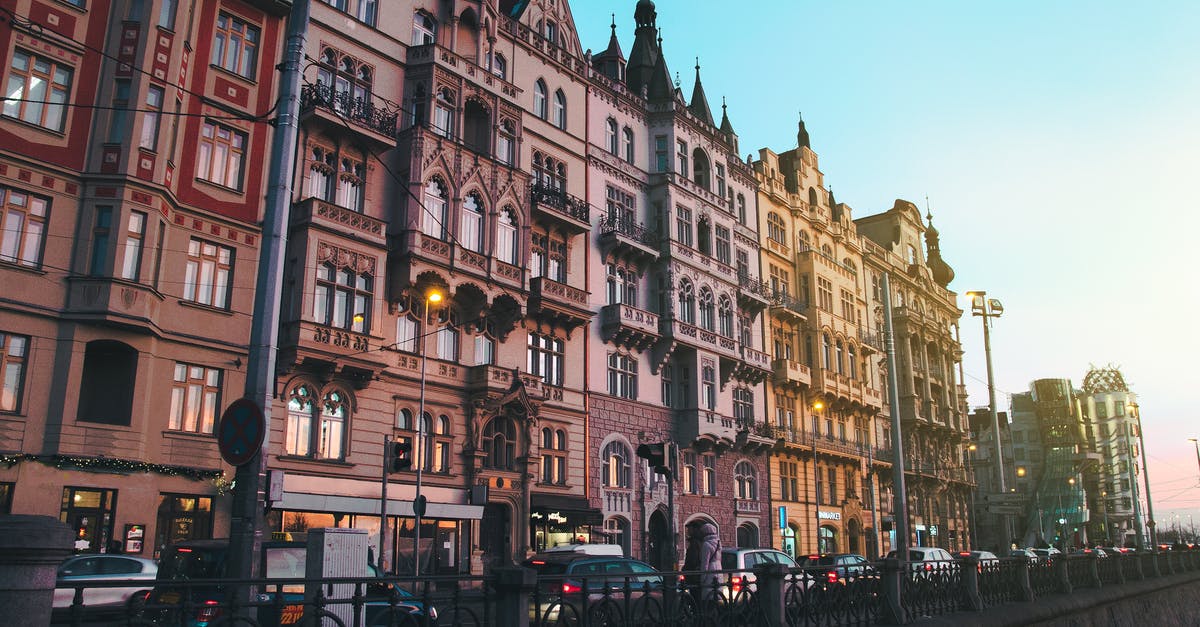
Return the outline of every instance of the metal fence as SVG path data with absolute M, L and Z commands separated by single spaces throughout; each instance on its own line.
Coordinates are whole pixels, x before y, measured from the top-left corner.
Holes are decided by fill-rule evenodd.
M 981 610 L 1081 589 L 1119 586 L 1125 582 L 1200 570 L 1200 550 L 1101 556 L 1094 555 L 1057 555 L 1051 558 L 964 559 L 942 562 L 879 561 L 860 573 L 834 575 L 825 568 L 789 569 L 775 563 L 749 571 L 679 572 L 631 572 L 624 570 L 543 576 L 522 567 L 498 569 L 488 576 L 241 580 L 198 580 L 159 582 L 114 581 L 76 586 L 70 607 L 55 608 L 53 624 L 203 627 L 275 627 L 281 625 L 355 627 L 518 626 L 718 626 L 733 625 L 808 626 L 902 624 L 926 617 Z M 88 606 L 89 590 L 153 586 L 133 596 L 128 603 L 115 607 Z

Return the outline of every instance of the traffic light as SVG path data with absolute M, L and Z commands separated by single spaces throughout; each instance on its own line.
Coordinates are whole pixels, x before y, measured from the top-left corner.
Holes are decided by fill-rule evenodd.
M 387 465 L 389 472 L 393 473 L 411 470 L 413 464 L 412 455 L 412 442 L 408 440 L 398 440 L 390 443 L 388 454 Z
M 673 477 L 673 470 L 675 465 L 673 445 L 669 443 L 646 443 L 638 446 L 637 451 L 637 455 L 647 460 L 656 473 L 670 477 Z

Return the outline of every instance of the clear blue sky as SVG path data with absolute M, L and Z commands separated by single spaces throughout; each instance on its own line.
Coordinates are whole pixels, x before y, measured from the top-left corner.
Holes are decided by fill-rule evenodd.
M 795 147 L 797 114 L 802 111 L 828 184 L 857 217 L 885 211 L 897 197 L 911 200 L 923 209 L 928 195 L 945 257 L 956 271 L 955 292 L 983 289 L 1004 303 L 1006 311 L 992 329 L 993 354 L 1000 405 L 1007 406 L 1005 394 L 1026 391 L 1032 379 L 1062 376 L 1080 385 L 1089 365 L 1117 365 L 1141 399 L 1157 519 L 1167 526 L 1172 511 L 1200 518 L 1200 471 L 1190 437 L 1200 437 L 1195 395 L 1200 386 L 1200 326 L 1190 321 L 1200 309 L 1194 259 L 1187 254 L 1200 230 L 1200 209 L 1193 181 L 1200 180 L 1200 2 L 1018 1 L 766 1 L 659 0 L 656 4 L 670 70 L 690 97 L 696 56 L 715 115 L 724 94 L 743 155 L 767 146 L 779 152 Z M 571 6 L 583 47 L 599 51 L 607 46 L 611 13 L 617 13 L 618 36 L 627 55 L 633 39 L 635 1 L 576 0 Z M 964 364 L 971 406 L 987 405 L 986 376 L 979 319 L 963 320 Z

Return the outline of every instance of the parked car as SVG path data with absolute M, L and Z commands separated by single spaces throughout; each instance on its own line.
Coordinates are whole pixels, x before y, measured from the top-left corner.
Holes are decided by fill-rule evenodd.
M 866 576 L 877 576 L 877 572 L 874 566 L 863 556 L 850 553 L 810 555 L 801 560 L 800 565 L 805 569 L 805 573 L 812 577 L 815 581 L 829 583 L 844 583 Z
M 538 552 L 522 564 L 538 573 L 538 591 L 530 597 L 530 623 L 567 625 L 598 624 L 653 623 L 660 619 L 664 580 L 663 575 L 646 563 L 622 556 L 610 555 L 594 555 L 579 551 Z
M 910 547 L 908 551 L 908 559 L 910 570 L 915 576 L 930 575 L 939 569 L 939 565 L 946 565 L 954 561 L 954 557 L 945 549 L 934 547 Z M 897 552 L 893 549 L 886 556 L 893 559 L 897 557 Z
M 1016 558 L 1024 558 L 1031 562 L 1037 561 L 1038 557 L 1036 553 L 1034 553 L 1032 549 L 1022 548 L 1012 549 L 1009 554 L 1009 557 Z
M 1054 547 L 1038 548 L 1030 547 L 1029 550 L 1033 552 L 1040 560 L 1048 560 L 1055 556 L 1062 554 L 1062 551 Z
M 229 539 L 190 541 L 173 545 L 163 550 L 157 581 L 147 600 L 146 614 L 158 624 L 205 627 L 222 616 L 229 592 L 224 585 L 179 585 L 189 581 L 227 578 Z M 266 604 L 259 608 L 255 619 L 261 626 L 292 625 L 300 622 L 306 610 L 304 603 L 305 588 L 302 583 L 270 584 L 270 580 L 293 580 L 306 578 L 307 546 L 304 542 L 272 541 L 263 544 L 260 567 L 264 583 L 258 587 L 256 601 Z M 381 576 L 374 565 L 366 563 L 363 570 L 363 578 L 371 583 L 365 587 L 366 603 L 363 619 L 366 625 L 388 624 L 389 598 L 393 591 L 399 599 L 395 611 L 413 616 L 427 614 L 424 604 L 408 591 L 385 581 L 371 582 Z M 178 615 L 184 606 L 194 609 L 191 617 Z M 436 621 L 437 609 L 431 606 L 427 613 L 429 620 Z M 280 592 L 284 596 L 283 604 L 272 603 Z
M 959 557 L 973 557 L 979 561 L 981 565 L 998 562 L 998 557 L 992 552 L 981 550 L 975 550 L 973 551 L 963 551 L 959 553 Z
M 729 573 L 727 582 L 722 574 L 722 581 L 728 584 L 727 589 L 724 585 L 722 594 L 735 598 L 743 589 L 755 591 L 755 577 L 753 570 L 761 564 L 778 563 L 789 569 L 793 569 L 799 566 L 796 560 L 786 553 L 774 549 L 760 548 L 753 549 L 745 548 L 726 548 L 721 551 L 721 569 L 727 571 L 740 571 L 733 573 Z M 789 581 L 803 581 L 807 580 L 802 573 L 789 573 L 787 577 Z
M 85 554 L 69 557 L 58 568 L 53 603 L 53 608 L 69 608 L 73 603 L 77 588 L 83 587 L 83 609 L 90 614 L 94 608 L 123 609 L 141 601 L 154 584 L 158 569 L 157 563 L 151 559 L 115 554 Z M 90 584 L 128 580 L 130 585 L 118 587 L 85 587 Z

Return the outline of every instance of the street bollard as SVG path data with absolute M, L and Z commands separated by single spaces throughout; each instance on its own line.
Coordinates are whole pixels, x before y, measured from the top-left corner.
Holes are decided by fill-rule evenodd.
M 775 563 L 759 564 L 752 570 L 755 574 L 756 595 L 764 616 L 763 626 L 772 627 L 783 627 L 787 625 L 786 606 L 787 585 L 786 578 L 788 571 L 782 564 Z
M 1063 554 L 1053 556 L 1052 566 L 1054 570 L 1054 574 L 1058 584 L 1059 592 L 1065 594 L 1069 594 L 1073 591 L 1069 576 L 1068 563 L 1068 556 Z
M 507 627 L 528 627 L 530 623 L 529 595 L 536 587 L 536 570 L 518 567 L 507 567 L 494 569 L 494 584 L 496 591 L 496 612 L 497 624 Z
M 970 611 L 982 611 L 984 606 L 979 586 L 980 580 L 980 560 L 973 556 L 966 556 L 959 559 L 962 576 L 963 596 L 963 609 Z
M 1032 602 L 1034 598 L 1030 577 L 1030 561 L 1027 559 L 1023 559 L 1018 563 L 1017 576 L 1018 600 L 1022 602 Z
M 1088 554 L 1087 553 L 1088 560 L 1087 564 L 1088 570 L 1088 578 L 1090 587 L 1098 589 L 1102 587 L 1102 583 L 1099 571 L 1099 555 L 1094 551 Z
M 888 558 L 883 561 L 883 570 L 881 584 L 881 594 L 883 598 L 883 624 L 905 625 L 905 613 L 903 608 L 901 596 L 902 590 L 902 578 L 911 576 L 908 565 L 895 558 Z

